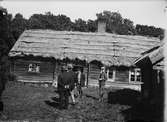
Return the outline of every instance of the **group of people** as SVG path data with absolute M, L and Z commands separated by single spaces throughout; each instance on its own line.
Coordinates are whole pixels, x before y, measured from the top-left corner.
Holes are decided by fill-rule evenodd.
M 62 66 L 61 71 L 61 72 L 58 77 L 58 89 L 60 101 L 60 106 L 58 106 L 62 109 L 67 109 L 69 104 L 69 99 L 71 96 L 72 104 L 75 105 L 76 103 L 75 96 L 74 92 L 76 88 L 78 93 L 79 98 L 82 98 L 83 93 L 82 88 L 85 84 L 85 76 L 82 68 L 78 68 L 76 72 L 73 71 L 73 67 L 72 64 L 68 64 L 67 66 Z M 99 83 L 99 101 L 103 101 L 104 99 L 105 87 L 105 83 L 107 79 L 107 76 L 105 71 L 105 67 L 101 67 L 101 71 L 98 79 Z
M 74 91 L 76 89 L 77 89 L 79 97 L 82 98 L 82 94 L 83 94 L 82 88 L 85 84 L 85 75 L 83 73 L 83 69 L 79 68 L 78 68 L 76 72 L 73 71 L 73 67 L 72 64 L 68 64 L 67 66 L 63 66 L 62 65 L 61 72 L 58 77 L 58 89 L 60 101 L 60 108 L 63 109 L 67 109 L 69 104 L 69 99 L 71 96 L 72 104 L 75 105 L 76 103 Z

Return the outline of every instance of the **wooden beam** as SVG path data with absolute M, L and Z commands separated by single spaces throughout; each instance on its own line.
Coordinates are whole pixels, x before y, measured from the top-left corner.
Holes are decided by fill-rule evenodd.
M 53 82 L 55 79 L 55 74 L 56 66 L 56 62 L 53 62 Z
M 90 65 L 91 64 L 87 63 L 87 81 L 86 85 L 88 88 L 89 78 L 89 73 Z

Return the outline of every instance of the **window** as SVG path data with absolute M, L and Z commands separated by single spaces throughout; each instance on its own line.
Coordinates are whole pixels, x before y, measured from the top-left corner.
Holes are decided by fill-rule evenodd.
M 136 69 L 131 69 L 129 75 L 130 73 L 130 83 L 131 81 L 134 82 L 139 81 L 140 83 L 141 79 L 141 73 L 139 68 L 134 68 Z
M 114 81 L 115 77 L 115 70 L 111 69 L 107 69 L 107 80 L 110 81 Z
M 29 64 L 28 71 L 28 72 L 32 72 L 39 73 L 40 72 L 40 68 L 39 64 L 31 64 L 33 63 Z

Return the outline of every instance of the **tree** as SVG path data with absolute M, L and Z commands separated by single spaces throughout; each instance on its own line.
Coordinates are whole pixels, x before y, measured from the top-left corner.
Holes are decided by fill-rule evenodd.
M 2 43 L 4 47 L 1 48 L 3 48 L 3 52 L 6 53 L 8 53 L 10 49 L 11 49 L 15 42 L 15 41 L 11 32 L 11 27 L 12 15 L 7 13 L 7 11 L 5 8 L 4 10 L 0 10 L 0 38 L 1 42 L 0 43 Z
M 23 17 L 20 13 L 17 13 L 12 21 L 11 28 L 12 26 L 12 33 L 16 41 L 18 38 L 24 30 L 28 28 L 28 21 L 24 18 Z
M 90 18 L 87 22 L 88 31 L 91 32 L 95 32 L 97 29 L 97 20 L 93 21 L 95 20 L 90 20 Z
M 28 27 L 31 29 L 45 29 L 45 25 L 47 24 L 42 23 L 42 19 L 44 18 L 42 14 L 34 14 L 29 18 L 28 23 Z
M 136 34 L 135 29 L 135 28 L 132 21 L 128 19 L 124 18 L 126 19 L 123 19 L 123 23 L 121 24 L 119 30 L 118 28 L 118 33 L 122 35 L 132 35 Z
M 164 29 L 160 28 L 157 28 L 153 26 L 143 25 L 137 24 L 135 29 L 136 29 L 137 34 L 140 35 L 144 36 L 157 37 L 161 40 L 164 38 Z
M 72 23 L 70 18 L 64 15 L 60 15 L 56 16 L 56 21 L 57 19 L 56 24 L 57 30 L 64 30 L 68 31 L 72 29 Z
M 110 33 L 113 33 L 125 35 L 134 34 L 135 32 L 134 26 L 132 21 L 131 20 L 122 18 L 121 14 L 118 12 L 102 11 L 104 12 L 96 14 L 97 18 L 100 19 L 105 19 L 107 25 L 106 27 L 106 31 Z
M 65 15 L 58 15 L 56 16 L 51 13 L 52 12 L 48 12 L 43 15 L 44 14 L 36 14 L 32 15 L 29 19 L 29 28 L 32 29 L 46 29 L 61 30 L 61 31 L 64 30 L 71 30 L 72 23 L 70 19 L 70 18 Z
M 73 25 L 73 30 L 75 31 L 88 32 L 88 27 L 86 21 L 85 21 L 80 18 L 76 20 L 75 21 Z

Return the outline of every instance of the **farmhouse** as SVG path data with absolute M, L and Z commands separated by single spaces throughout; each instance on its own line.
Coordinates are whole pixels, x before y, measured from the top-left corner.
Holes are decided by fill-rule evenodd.
M 160 40 L 156 38 L 151 38 L 139 36 L 122 35 L 110 34 L 104 32 L 105 26 L 99 23 L 99 32 L 94 33 L 78 32 L 64 31 L 42 30 L 36 30 L 38 29 L 24 31 L 11 50 L 9 54 L 11 61 L 11 70 L 17 77 L 18 81 L 31 82 L 51 82 L 56 81 L 60 70 L 61 65 L 69 63 L 73 63 L 74 65 L 82 67 L 87 79 L 86 82 L 87 85 L 98 84 L 97 79 L 100 71 L 100 67 L 104 64 L 107 68 L 107 72 L 108 78 L 107 84 L 114 83 L 136 84 L 140 84 L 141 82 L 140 68 L 139 68 L 134 65 L 134 61 L 141 56 L 142 53 L 160 44 Z

